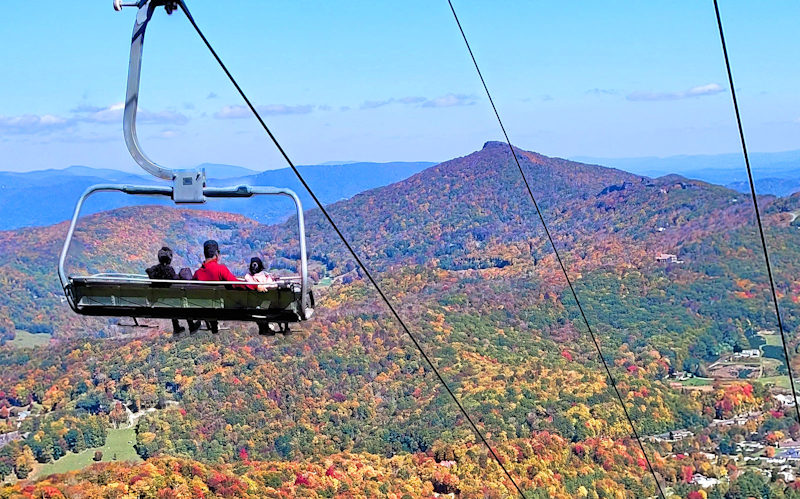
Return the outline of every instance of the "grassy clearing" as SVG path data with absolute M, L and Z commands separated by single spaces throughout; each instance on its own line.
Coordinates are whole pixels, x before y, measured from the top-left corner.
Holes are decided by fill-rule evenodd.
M 685 386 L 708 386 L 714 384 L 714 379 L 708 378 L 693 377 L 686 380 L 679 382 Z
M 782 346 L 782 342 L 780 336 L 777 334 L 763 334 L 759 333 L 757 336 L 764 339 L 766 345 L 773 346 Z
M 69 453 L 57 461 L 39 466 L 34 470 L 34 478 L 39 478 L 54 474 L 77 470 L 81 469 L 94 463 L 93 458 L 95 451 L 100 450 L 103 454 L 102 462 L 113 461 L 115 456 L 117 461 L 127 461 L 142 462 L 133 447 L 136 437 L 134 429 L 123 428 L 125 429 L 109 429 L 107 436 L 106 443 L 103 447 L 88 449 L 77 454 Z
M 747 380 L 753 382 L 765 384 L 772 384 L 778 387 L 786 389 L 790 389 L 790 384 L 788 376 L 783 375 L 781 376 L 767 376 L 757 379 L 751 380 Z
M 8 343 L 16 348 L 32 348 L 49 344 L 48 343 L 51 338 L 50 334 L 43 333 L 39 334 L 33 334 L 26 331 L 17 330 L 15 334 L 15 338 Z

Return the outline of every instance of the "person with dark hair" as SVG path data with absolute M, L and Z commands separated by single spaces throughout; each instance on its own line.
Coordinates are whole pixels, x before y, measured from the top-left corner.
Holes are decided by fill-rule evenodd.
M 252 257 L 249 266 L 248 271 L 245 275 L 245 280 L 250 283 L 255 283 L 252 285 L 247 285 L 249 289 L 257 290 L 260 292 L 265 292 L 269 289 L 269 285 L 275 282 L 271 275 L 266 272 L 262 261 L 259 257 Z M 264 335 L 274 335 L 275 333 L 269 327 L 269 322 L 262 320 L 256 320 L 258 326 L 259 334 Z
M 266 272 L 262 261 L 259 257 L 251 257 L 248 273 L 244 276 L 246 281 L 252 283 L 256 283 L 256 285 L 251 285 L 247 288 L 264 292 L 270 289 L 268 285 L 275 282 L 271 275 Z
M 172 260 L 173 254 L 172 250 L 168 247 L 164 246 L 157 252 L 158 264 L 146 269 L 146 273 L 151 279 L 172 280 L 176 279 L 176 274 L 174 268 L 170 265 Z M 169 285 L 165 283 L 160 283 L 163 285 Z
M 164 246 L 158 251 L 157 255 L 159 263 L 146 269 L 146 273 L 150 279 L 159 280 L 175 280 L 179 278 L 171 264 L 173 256 L 172 250 L 168 247 Z M 185 331 L 184 327 L 180 326 L 177 319 L 172 319 L 173 333 L 176 336 Z M 196 331 L 199 327 L 199 321 L 195 321 L 187 320 L 190 332 Z M 158 287 L 167 287 L 170 283 L 153 283 L 152 285 Z
M 201 281 L 232 281 L 239 282 L 239 279 L 224 265 L 219 263 L 220 255 L 219 244 L 214 240 L 208 240 L 204 242 L 203 248 L 205 260 L 201 266 L 194 274 L 194 279 Z M 214 335 L 218 333 L 218 321 L 208 321 L 207 323 L 209 328 Z

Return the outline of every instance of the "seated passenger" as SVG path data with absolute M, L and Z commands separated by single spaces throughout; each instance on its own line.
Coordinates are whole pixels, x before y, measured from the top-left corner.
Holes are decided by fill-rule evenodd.
M 214 240 L 208 240 L 204 242 L 203 249 L 205 259 L 202 265 L 194 274 L 194 279 L 201 281 L 234 281 L 238 282 L 240 280 L 224 265 L 219 263 L 220 255 L 219 244 Z
M 171 265 L 173 255 L 172 250 L 168 247 L 164 246 L 158 251 L 157 255 L 159 263 L 146 269 L 146 273 L 150 279 L 171 280 L 175 280 L 177 277 L 175 270 Z M 169 286 L 165 283 L 162 283 L 161 286 Z
M 264 269 L 263 261 L 258 257 L 252 257 L 250 263 L 249 270 L 245 277 L 246 282 L 258 283 L 260 284 L 247 286 L 250 289 L 256 289 L 261 292 L 268 291 L 269 287 L 267 284 L 274 283 L 274 279 Z M 264 320 L 255 320 L 258 326 L 259 334 L 264 335 L 274 335 L 275 333 L 269 326 L 268 322 Z
M 262 261 L 259 257 L 254 257 L 250 259 L 249 271 L 245 276 L 245 281 L 253 283 L 259 283 L 258 285 L 248 286 L 249 289 L 257 289 L 258 291 L 265 292 L 270 288 L 265 284 L 270 284 L 275 282 L 271 275 L 266 272 Z
M 150 279 L 159 280 L 174 280 L 179 278 L 171 264 L 173 253 L 169 247 L 164 246 L 157 253 L 159 263 L 146 269 L 146 273 Z M 177 319 L 172 319 L 173 332 L 176 336 L 186 330 L 179 323 Z M 190 332 L 196 331 L 199 327 L 199 321 L 186 320 L 189 326 Z M 153 283 L 153 286 L 162 287 L 168 287 L 169 283 Z
M 208 240 L 204 242 L 203 248 L 205 260 L 201 266 L 194 274 L 194 279 L 201 281 L 232 281 L 239 282 L 239 279 L 224 265 L 219 263 L 220 254 L 218 242 L 214 240 Z M 214 334 L 218 333 L 218 321 L 207 321 L 208 326 L 210 331 Z M 233 287 L 239 287 L 238 285 Z

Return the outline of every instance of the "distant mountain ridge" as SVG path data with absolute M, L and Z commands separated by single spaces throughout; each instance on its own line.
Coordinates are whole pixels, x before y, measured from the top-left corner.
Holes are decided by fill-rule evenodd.
M 60 170 L 45 170 L 21 173 L 17 172 L 0 172 L 0 210 L 4 215 L 0 221 L 0 230 L 8 230 L 28 226 L 43 226 L 69 219 L 79 196 L 88 186 L 99 183 L 126 183 L 152 185 L 164 183 L 144 173 L 136 174 L 108 169 L 98 169 L 82 166 L 73 166 Z M 323 203 L 328 203 L 348 198 L 361 191 L 401 180 L 433 164 L 428 162 L 395 162 L 391 163 L 362 163 L 320 166 L 314 165 L 297 167 L 303 172 Z M 210 186 L 221 186 L 245 184 L 287 187 L 296 191 L 307 208 L 313 202 L 289 168 L 259 172 L 232 165 L 204 164 Z M 239 200 L 213 200 L 206 205 L 208 209 L 238 213 L 267 224 L 279 222 L 292 214 L 294 209 L 288 204 L 271 199 L 255 198 L 246 202 Z M 169 202 L 160 199 L 108 194 L 101 194 L 89 200 L 83 214 L 95 213 L 129 205 L 164 204 Z
M 687 177 L 725 186 L 743 193 L 749 193 L 750 189 L 742 153 L 729 153 L 714 155 L 683 155 L 664 157 L 605 158 L 578 156 L 571 159 L 578 161 L 615 167 L 653 177 L 674 173 Z M 771 153 L 749 153 L 757 193 L 784 196 L 800 191 L 800 150 Z

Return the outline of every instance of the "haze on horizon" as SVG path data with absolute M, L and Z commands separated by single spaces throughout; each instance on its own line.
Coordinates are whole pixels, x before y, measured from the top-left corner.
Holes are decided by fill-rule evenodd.
M 470 153 L 489 140 L 503 139 L 446 3 L 414 1 L 393 5 L 362 3 L 339 5 L 284 0 L 265 5 L 250 0 L 231 10 L 218 3 L 189 2 L 193 15 L 297 164 L 315 164 L 344 159 L 363 161 L 441 161 Z M 553 156 L 614 158 L 739 152 L 739 141 L 711 2 L 679 2 L 668 5 L 616 3 L 600 6 L 587 1 L 566 5 L 519 2 L 501 6 L 466 0 L 454 3 L 513 143 L 522 148 Z M 34 11 L 22 4 L 6 5 L 7 26 L 0 33 L 0 58 L 5 70 L 0 86 L 0 171 L 24 171 L 80 165 L 137 171 L 125 149 L 120 126 L 134 8 L 116 14 L 105 2 L 93 2 L 90 8 L 56 4 Z M 147 154 L 166 166 L 185 167 L 207 162 L 239 165 L 258 171 L 286 166 L 180 12 L 170 17 L 160 11 L 147 31 L 142 78 L 140 136 Z M 800 149 L 800 98 L 794 89 L 800 69 L 789 63 L 800 50 L 800 40 L 792 36 L 800 5 L 784 0 L 765 10 L 742 0 L 722 1 L 721 9 L 750 151 L 770 152 Z

